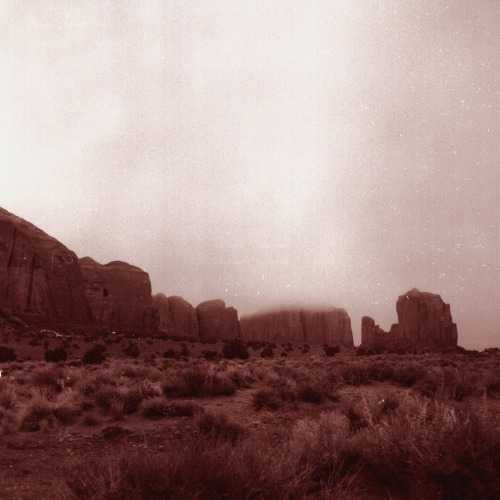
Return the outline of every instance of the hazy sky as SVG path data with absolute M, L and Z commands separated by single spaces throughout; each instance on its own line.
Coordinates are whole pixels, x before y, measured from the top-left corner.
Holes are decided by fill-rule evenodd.
M 237 1 L 0 1 L 0 206 L 39 226 L 82 257 L 88 255 L 102 263 L 120 259 L 145 269 L 151 277 L 153 292 L 182 296 L 195 305 L 207 299 L 220 298 L 243 314 L 288 304 L 345 306 L 351 317 L 356 343 L 360 341 L 361 316 L 370 315 L 386 330 L 396 321 L 396 297 L 414 287 L 443 296 L 458 326 L 459 344 L 475 349 L 500 344 L 499 141 L 499 1 Z

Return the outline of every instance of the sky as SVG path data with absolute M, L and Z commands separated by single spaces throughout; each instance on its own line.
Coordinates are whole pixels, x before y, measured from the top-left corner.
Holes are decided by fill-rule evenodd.
M 43 229 L 81 257 L 89 256 L 102 263 L 120 259 L 148 271 L 154 292 L 181 296 L 193 304 L 220 297 L 242 315 L 277 307 L 344 307 L 351 317 L 355 343 L 360 343 L 361 316 L 370 315 L 386 331 L 397 319 L 395 304 L 398 296 L 413 288 L 440 294 L 457 324 L 460 346 L 479 349 L 500 345 L 500 293 L 499 48 L 500 2 L 494 1 L 255 1 L 159 1 L 1 0 L 0 13 L 0 206 Z

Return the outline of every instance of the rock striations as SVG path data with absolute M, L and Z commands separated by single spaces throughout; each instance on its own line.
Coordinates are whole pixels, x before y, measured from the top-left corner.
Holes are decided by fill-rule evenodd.
M 420 291 L 415 288 L 398 297 L 396 308 L 399 323 L 392 325 L 390 332 L 385 332 L 377 325 L 371 317 L 362 317 L 362 345 L 397 343 L 416 345 L 424 347 L 438 346 L 443 347 L 452 347 L 457 345 L 457 326 L 453 322 L 450 310 L 450 305 L 445 303 L 439 295 Z
M 6 307 L 16 315 L 25 319 L 34 317 L 54 321 L 66 321 L 85 322 L 90 320 L 90 310 L 84 292 L 83 279 L 77 256 L 62 244 L 32 224 L 0 208 L 0 307 Z
M 79 260 L 84 280 L 84 291 L 91 310 L 92 318 L 95 322 L 111 328 L 121 328 L 147 330 L 154 329 L 155 314 L 152 307 L 151 286 L 148 274 L 139 268 L 120 261 L 114 261 L 104 265 L 98 263 L 89 257 L 85 257 Z
M 197 314 L 195 308 L 188 302 L 181 297 L 173 296 L 167 298 L 164 294 L 159 293 L 153 296 L 153 307 L 158 310 L 159 322 L 158 329 L 168 335 L 175 337 L 189 337 L 197 339 L 199 335 Z
M 326 310 L 305 310 L 297 309 L 293 310 L 277 311 L 242 317 L 240 321 L 241 339 L 246 340 L 253 340 L 279 342 L 322 344 L 337 345 L 347 347 L 353 347 L 353 338 L 350 318 L 344 309 L 334 308 Z
M 201 341 L 206 341 L 222 339 L 230 339 L 239 337 L 239 329 L 238 314 L 235 308 L 229 307 L 227 308 L 223 300 L 217 299 L 201 303 L 196 308 L 199 330 L 199 336 Z

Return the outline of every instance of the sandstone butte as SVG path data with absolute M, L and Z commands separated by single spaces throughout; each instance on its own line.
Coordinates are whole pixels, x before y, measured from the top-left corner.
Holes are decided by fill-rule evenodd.
M 457 326 L 453 322 L 450 309 L 450 305 L 445 303 L 439 295 L 427 292 L 421 292 L 415 288 L 398 297 L 396 305 L 398 323 L 392 325 L 390 331 L 386 332 L 379 327 L 372 318 L 366 316 L 362 318 L 362 345 L 381 345 L 395 343 L 408 344 L 422 346 L 453 347 L 457 345 Z
M 177 296 L 166 297 L 163 293 L 159 293 L 153 296 L 153 306 L 158 312 L 158 316 L 159 320 L 158 329 L 168 335 L 175 337 L 183 337 L 198 338 L 199 334 L 196 310 L 191 304 L 182 298 Z
M 121 261 L 114 261 L 104 265 L 98 263 L 89 257 L 85 257 L 79 260 L 84 282 L 84 292 L 91 311 L 92 319 L 97 323 L 112 328 L 123 328 L 145 330 L 155 330 L 156 312 L 152 306 L 151 285 L 148 274 L 144 271 L 137 267 Z
M 324 310 L 315 310 L 299 309 L 275 311 L 242 317 L 240 321 L 241 340 L 258 340 L 263 341 L 320 344 L 338 345 L 345 347 L 354 347 L 350 317 L 344 309 L 338 308 L 331 308 Z
M 205 341 L 219 339 L 230 339 L 239 337 L 239 326 L 237 310 L 231 307 L 226 307 L 224 301 L 217 299 L 204 302 L 200 304 L 196 307 L 196 311 L 199 329 L 199 336 L 201 341 Z
M 84 293 L 83 278 L 77 256 L 62 244 L 32 224 L 0 208 L 0 307 L 8 308 L 14 314 L 25 319 L 34 318 L 80 322 L 91 321 L 90 309 Z
M 159 331 L 172 336 L 197 338 L 203 341 L 239 338 L 246 340 L 339 345 L 353 348 L 353 340 L 350 318 L 344 309 L 333 308 L 325 310 L 292 309 L 251 315 L 238 319 L 237 311 L 220 300 L 212 300 L 201 303 L 196 308 L 180 297 L 157 294 L 152 298 L 150 278 L 145 271 L 124 262 L 116 261 L 103 265 L 88 257 L 78 259 L 74 252 L 32 224 L 0 207 L 0 307 L 5 317 L 12 315 L 28 323 L 42 320 L 52 324 L 63 323 L 94 324 L 122 330 Z M 398 343 L 404 343 L 444 347 L 457 345 L 457 326 L 452 320 L 449 304 L 445 304 L 439 295 L 413 289 L 398 298 L 396 306 L 398 322 L 386 333 L 369 317 L 362 317 L 362 345 Z

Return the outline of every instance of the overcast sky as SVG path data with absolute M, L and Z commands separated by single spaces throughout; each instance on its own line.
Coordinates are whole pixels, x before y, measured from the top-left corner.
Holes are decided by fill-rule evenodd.
M 154 292 L 182 296 L 194 305 L 218 297 L 245 314 L 280 305 L 344 306 L 351 317 L 356 343 L 360 342 L 361 315 L 370 315 L 386 330 L 397 321 L 396 298 L 413 287 L 442 295 L 458 326 L 459 344 L 473 349 L 500 345 L 499 140 L 499 1 L 248 1 L 4 1 L 0 1 L 0 206 L 39 226 L 82 257 L 87 255 L 102 263 L 121 259 L 148 271 Z

